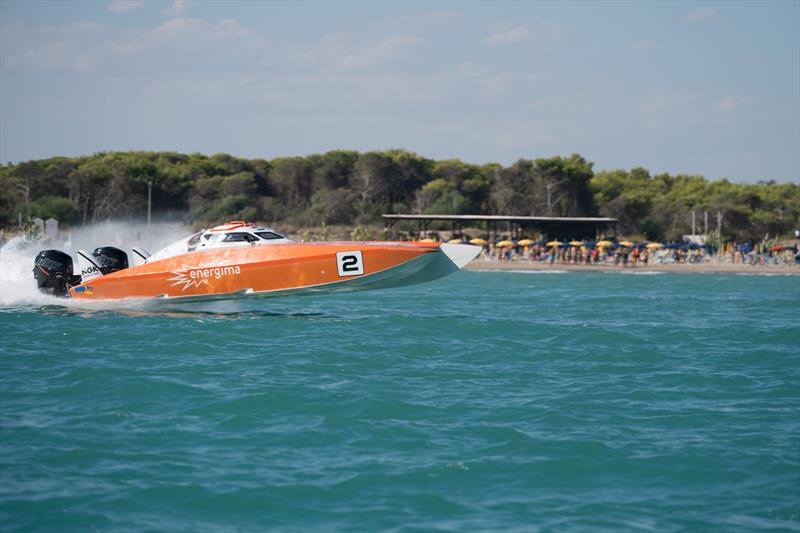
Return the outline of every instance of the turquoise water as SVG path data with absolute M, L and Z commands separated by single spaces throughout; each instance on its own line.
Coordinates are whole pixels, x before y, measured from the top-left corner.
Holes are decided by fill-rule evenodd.
M 691 275 L 559 274 L 461 272 L 439 282 L 397 290 L 249 302 L 217 312 L 174 309 L 123 312 L 20 305 L 0 309 L 0 531 L 563 531 L 604 530 L 707 531 L 800 530 L 800 277 Z

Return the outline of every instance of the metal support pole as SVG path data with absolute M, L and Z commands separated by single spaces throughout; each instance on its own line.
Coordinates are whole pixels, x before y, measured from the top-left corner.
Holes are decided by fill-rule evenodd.
M 152 189 L 152 183 L 150 180 L 148 183 L 148 196 L 147 219 L 147 224 L 148 232 L 149 232 L 151 221 L 151 211 Z

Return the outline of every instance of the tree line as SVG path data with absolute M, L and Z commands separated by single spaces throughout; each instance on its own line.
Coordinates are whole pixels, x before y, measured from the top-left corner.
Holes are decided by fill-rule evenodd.
M 381 213 L 458 214 L 487 214 L 533 216 L 608 216 L 618 218 L 618 233 L 655 240 L 676 240 L 691 231 L 691 212 L 710 211 L 714 228 L 720 214 L 724 237 L 740 241 L 787 235 L 800 226 L 800 186 L 793 183 L 760 182 L 755 184 L 733 183 L 726 180 L 711 181 L 697 175 L 652 174 L 644 168 L 593 172 L 593 163 L 577 154 L 534 159 L 522 159 L 507 167 L 494 163 L 478 165 L 455 160 L 433 160 L 403 149 L 363 152 L 340 150 L 300 157 L 281 157 L 270 160 L 237 158 L 227 154 L 208 155 L 167 152 L 107 152 L 81 157 L 57 157 L 0 166 L 0 226 L 15 227 L 20 217 L 53 217 L 68 225 L 141 216 L 147 211 L 148 183 L 152 189 L 152 212 L 179 214 L 192 224 L 214 224 L 227 219 L 257 220 L 279 226 L 364 225 L 379 223 Z

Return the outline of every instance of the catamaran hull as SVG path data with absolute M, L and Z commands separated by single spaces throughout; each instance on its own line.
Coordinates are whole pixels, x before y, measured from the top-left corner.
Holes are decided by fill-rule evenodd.
M 105 300 L 154 299 L 176 301 L 200 301 L 250 297 L 273 297 L 293 295 L 344 292 L 400 287 L 435 280 L 458 270 L 480 253 L 480 248 L 470 245 L 398 243 L 306 243 L 226 249 L 186 254 L 129 268 L 95 279 L 72 288 L 70 292 L 73 298 L 87 300 Z

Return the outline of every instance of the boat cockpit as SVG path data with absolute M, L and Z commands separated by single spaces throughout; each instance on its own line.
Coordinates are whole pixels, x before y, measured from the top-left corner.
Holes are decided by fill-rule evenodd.
M 231 221 L 219 226 L 201 231 L 174 243 L 148 257 L 145 262 L 149 262 L 196 251 L 220 248 L 258 246 L 262 245 L 289 244 L 295 242 L 286 235 L 270 228 L 260 226 L 242 221 Z

